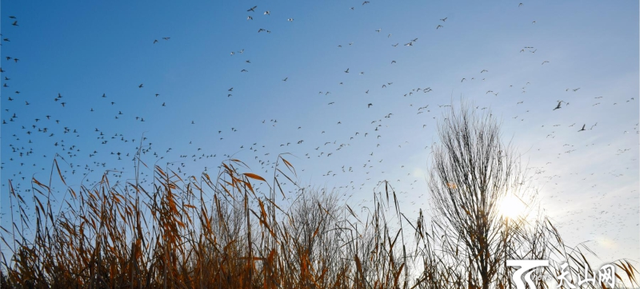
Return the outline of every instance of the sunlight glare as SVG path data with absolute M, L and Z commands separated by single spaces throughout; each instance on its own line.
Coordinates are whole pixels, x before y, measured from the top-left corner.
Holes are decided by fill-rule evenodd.
M 500 207 L 500 214 L 507 218 L 514 219 L 521 215 L 521 214 L 524 209 L 524 205 L 521 200 L 519 200 L 516 196 L 512 195 L 507 195 L 502 201 Z

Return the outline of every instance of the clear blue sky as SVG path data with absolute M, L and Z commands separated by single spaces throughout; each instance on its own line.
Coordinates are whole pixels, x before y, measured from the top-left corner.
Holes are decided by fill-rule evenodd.
M 429 210 L 426 177 L 432 144 L 437 141 L 437 120 L 448 108 L 440 106 L 464 101 L 491 109 L 502 125 L 505 142 L 510 140 L 531 172 L 533 186 L 538 188 L 545 208 L 571 246 L 587 240 L 603 262 L 625 257 L 640 261 L 638 167 L 638 1 L 516 1 L 372 1 L 364 6 L 362 1 L 190 1 L 186 2 L 166 1 L 3 1 L 1 16 L 2 40 L 2 144 L 2 226 L 9 227 L 8 180 L 27 197 L 31 176 L 48 181 L 54 154 L 62 155 L 61 167 L 72 187 L 95 182 L 107 168 L 123 171 L 121 181 L 133 176 L 133 157 L 144 133 L 145 162 L 197 175 L 205 169 L 212 172 L 229 154 L 248 163 L 254 173 L 272 176 L 271 166 L 279 153 L 289 152 L 303 186 L 337 188 L 353 207 L 365 204 L 379 181 L 389 180 L 399 193 L 404 210 L 414 217 L 419 207 Z M 554 110 L 560 100 L 563 107 Z

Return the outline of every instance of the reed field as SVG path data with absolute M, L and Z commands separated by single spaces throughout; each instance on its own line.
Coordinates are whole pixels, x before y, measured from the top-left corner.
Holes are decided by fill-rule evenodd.
M 12 203 L 19 213 L 11 215 L 13 227 L 4 229 L 2 244 L 12 252 L 11 256 L 3 255 L 0 282 L 2 288 L 482 288 L 482 274 L 474 266 L 474 256 L 465 249 L 465 240 L 450 239 L 450 231 L 442 223 L 425 221 L 422 211 L 418 220 L 409 220 L 403 214 L 391 184 L 386 182 L 372 195 L 375 206 L 359 215 L 349 205 L 337 203 L 338 198 L 323 190 L 287 192 L 281 188 L 281 181 L 287 180 L 295 183 L 296 169 L 280 154 L 271 181 L 250 172 L 241 160 L 231 159 L 223 163 L 217 177 L 204 174 L 184 179 L 174 172 L 155 167 L 155 179 L 152 186 L 141 186 L 135 179 L 125 184 L 113 184 L 105 174 L 97 186 L 66 190 L 62 209 L 57 212 L 52 206 L 52 182 L 66 183 L 56 161 L 48 183 L 33 179 L 31 197 L 10 191 Z M 532 259 L 559 256 L 577 264 L 586 261 L 583 248 L 568 248 L 549 220 L 538 218 L 534 224 L 514 221 L 500 229 L 493 249 L 497 254 L 489 288 L 514 288 L 510 280 L 512 272 L 503 265 L 506 259 Z M 635 282 L 636 269 L 627 260 L 616 261 L 618 279 Z M 269 182 L 270 192 L 258 192 L 254 187 L 257 182 Z M 286 196 L 294 196 L 295 200 L 286 208 L 278 204 Z M 29 206 L 35 210 L 35 218 L 29 218 L 25 212 Z M 540 281 L 538 286 L 548 288 L 548 284 Z M 593 288 L 607 288 L 604 284 Z

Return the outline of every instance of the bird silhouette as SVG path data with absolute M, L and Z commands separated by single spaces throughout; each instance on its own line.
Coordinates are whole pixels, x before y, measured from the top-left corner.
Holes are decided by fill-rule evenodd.
M 558 101 L 558 102 L 557 106 L 552 110 L 556 110 L 561 108 L 561 105 L 562 101 Z

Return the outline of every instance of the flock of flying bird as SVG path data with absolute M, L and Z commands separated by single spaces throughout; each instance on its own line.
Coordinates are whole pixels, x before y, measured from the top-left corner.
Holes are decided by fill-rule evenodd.
M 189 141 L 186 151 L 174 152 L 175 148 L 166 144 L 158 144 L 142 135 L 127 135 L 110 129 L 109 121 L 125 121 L 133 126 L 137 123 L 148 123 L 144 110 L 137 114 L 128 113 L 127 104 L 102 92 L 90 96 L 103 101 L 102 107 L 86 107 L 81 101 L 56 92 L 47 97 L 20 94 L 20 88 L 11 84 L 11 70 L 6 63 L 3 72 L 2 105 L 3 144 L 2 165 L 3 175 L 2 192 L 6 191 L 11 179 L 13 188 L 22 192 L 29 192 L 31 179 L 34 173 L 49 171 L 55 158 L 66 178 L 75 178 L 89 187 L 99 181 L 103 172 L 109 170 L 112 175 L 126 179 L 131 177 L 131 163 L 139 152 L 143 161 L 164 165 L 185 177 L 194 172 L 186 168 L 196 163 L 204 167 L 205 171 L 214 170 L 223 158 L 232 158 L 237 150 L 260 166 L 259 172 L 267 174 L 273 171 L 277 154 L 288 151 L 293 152 L 300 158 L 314 161 L 307 164 L 322 162 L 328 158 L 341 158 L 339 165 L 322 172 L 322 182 L 327 182 L 324 178 L 345 175 L 352 180 L 337 187 L 347 198 L 353 197 L 356 192 L 376 187 L 371 181 L 380 183 L 378 177 L 389 175 L 397 176 L 401 173 L 404 177 L 388 181 L 406 185 L 399 193 L 413 205 L 426 206 L 421 192 L 415 199 L 411 197 L 412 192 L 423 179 L 413 176 L 413 168 L 403 165 L 395 168 L 387 166 L 384 158 L 391 149 L 415 146 L 406 139 L 391 139 L 400 122 L 395 120 L 399 113 L 381 112 L 375 108 L 387 106 L 367 99 L 360 106 L 368 111 L 366 125 L 348 124 L 339 118 L 331 119 L 312 141 L 302 137 L 309 134 L 306 127 L 280 122 L 275 118 L 258 120 L 258 124 L 268 129 L 291 130 L 290 138 L 276 143 L 271 140 L 262 142 L 252 141 L 244 143 L 226 142 L 229 152 L 215 153 Z M 451 106 L 450 102 L 428 103 L 418 96 L 434 95 L 434 89 L 425 85 L 416 86 L 393 96 L 399 99 L 408 99 L 408 107 L 417 115 L 443 111 Z M 73 124 L 59 120 L 63 114 L 75 113 L 75 109 L 95 114 L 97 110 L 108 110 L 113 119 L 100 121 L 103 126 L 90 131 L 83 131 Z M 143 82 L 136 87 L 132 86 L 132 95 L 141 91 L 150 96 L 150 109 L 161 109 L 168 104 L 162 92 L 148 92 Z M 229 124 L 211 131 L 217 141 L 235 140 L 244 128 Z M 385 93 L 395 84 L 392 80 L 362 88 L 362 94 Z M 474 81 L 484 81 L 492 75 L 487 69 L 478 69 L 477 74 L 461 77 L 461 85 Z M 40 115 L 17 109 L 18 106 L 29 106 L 39 101 L 50 107 L 48 112 Z M 257 5 L 247 8 L 246 21 L 255 21 L 261 11 L 263 17 L 275 17 L 270 10 L 259 10 Z M 502 92 L 514 86 L 488 90 L 485 94 L 497 97 L 509 93 L 514 105 L 524 104 L 524 98 L 514 99 L 513 92 Z M 557 103 L 548 103 L 549 113 L 557 113 L 570 107 L 568 100 L 557 100 Z M 360 71 L 346 66 L 336 71 L 336 76 L 365 75 L 365 71 Z M 420 44 L 417 37 L 390 45 L 396 49 L 401 49 L 400 43 L 407 49 Z M 434 19 L 438 24 L 433 28 L 442 34 L 446 31 L 445 24 L 455 21 L 445 17 Z M 592 123 L 579 123 L 574 131 L 582 133 L 597 128 L 597 121 Z M 236 97 L 234 87 L 228 87 L 220 96 L 223 100 Z M 153 183 L 152 172 L 142 170 L 141 183 Z M 18 19 L 11 15 L 13 30 L 6 29 L 5 33 L 18 33 Z M 32 145 L 50 142 L 52 146 L 45 155 L 39 147 Z M 4 60 L 13 65 L 21 65 L 17 56 L 6 56 Z M 435 127 L 420 117 L 418 127 L 424 129 Z M 157 47 L 161 41 L 169 41 L 171 37 L 162 37 L 161 40 L 151 38 L 151 45 Z M 333 107 L 340 105 L 340 98 L 333 98 L 325 103 Z M 536 53 L 537 49 L 527 45 L 519 53 Z M 322 97 L 332 97 L 332 92 L 326 89 L 318 92 Z M 243 56 L 245 49 L 230 52 L 231 57 Z M 186 125 L 196 125 L 200 123 L 194 118 L 184 121 Z M 525 83 L 516 95 L 526 93 L 529 83 Z M 607 100 L 602 96 L 597 96 L 595 106 Z M 567 88 L 566 93 L 578 93 L 580 88 Z M 385 59 L 389 65 L 398 65 L 396 59 Z M 259 28 L 257 32 L 273 33 L 270 29 Z M 291 83 L 289 76 L 282 76 L 282 82 Z M 295 23 L 291 16 L 280 20 Z M 304 173 L 311 166 L 303 166 L 299 170 Z M 348 159 L 346 155 L 353 155 L 357 163 Z M 11 43 L 9 38 L 3 38 L 3 44 Z M 241 68 L 240 73 L 249 73 L 249 69 Z M 555 138 L 555 130 L 546 137 Z M 337 85 L 343 86 L 347 82 L 346 78 Z M 251 64 L 251 60 L 243 59 L 245 65 Z M 634 97 L 626 100 L 636 105 Z M 551 61 L 545 60 L 541 65 L 549 65 Z M 428 150 L 429 146 L 420 145 L 421 149 Z M 363 1 L 362 6 L 369 5 L 370 1 Z M 347 49 L 338 43 L 338 49 Z M 382 29 L 371 30 L 380 34 Z M 477 106 L 478 111 L 488 108 Z M 513 119 L 525 120 L 517 115 Z M 633 129 L 638 132 L 638 124 Z M 345 135 L 339 131 L 349 131 Z M 433 114 L 431 120 L 439 115 Z

